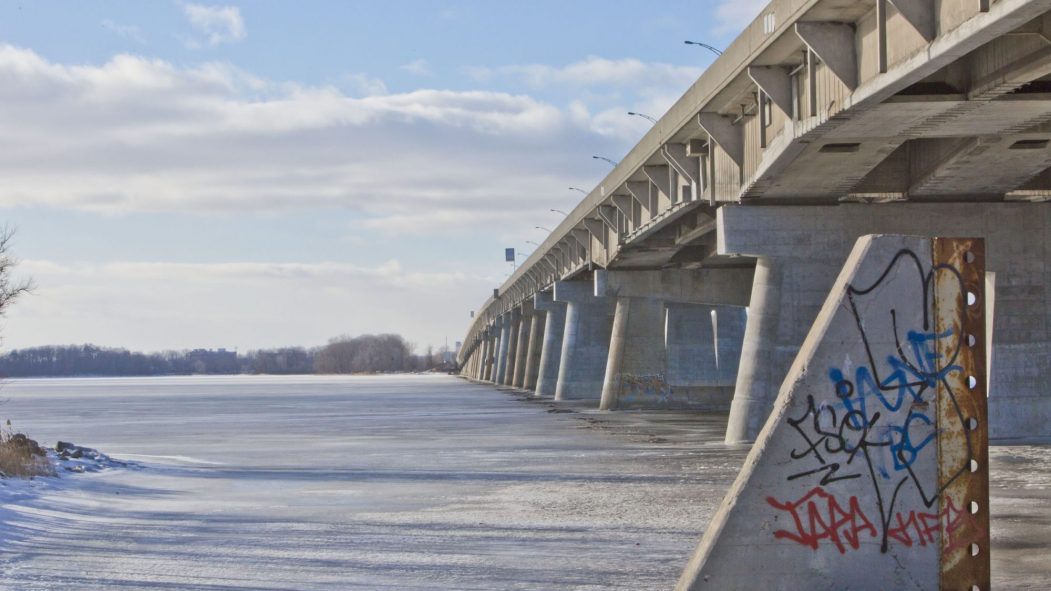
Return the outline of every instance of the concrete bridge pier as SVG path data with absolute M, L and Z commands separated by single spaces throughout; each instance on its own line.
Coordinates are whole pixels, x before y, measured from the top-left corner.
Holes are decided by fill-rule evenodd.
M 496 341 L 494 367 L 493 375 L 491 381 L 498 385 L 503 383 L 507 367 L 507 356 L 510 338 L 511 322 L 510 324 L 509 314 L 505 312 L 498 317 L 497 322 L 498 327 Z
M 664 304 L 660 299 L 621 297 L 616 299 L 616 306 L 599 408 L 603 411 L 629 407 L 639 402 L 635 398 L 647 396 L 647 384 L 662 383 L 665 368 L 664 317 Z
M 505 313 L 505 319 L 508 323 L 506 354 L 504 361 L 504 370 L 502 380 L 498 383 L 510 386 L 513 382 L 513 378 L 515 370 L 515 364 L 517 360 L 517 349 L 519 334 L 521 327 L 521 310 L 516 307 Z
M 483 353 L 481 361 L 481 369 L 479 379 L 486 381 L 491 381 L 492 377 L 494 340 L 494 327 L 491 325 L 486 329 L 483 344 Z
M 566 318 L 567 304 L 563 302 L 555 302 L 551 292 L 538 292 L 534 298 L 534 308 L 545 312 L 545 320 L 535 387 L 535 393 L 539 396 L 555 396 L 560 368 Z
M 617 304 L 600 408 L 606 410 L 630 408 L 664 408 L 725 409 L 731 399 L 739 354 L 744 312 L 752 280 L 753 269 L 747 266 L 685 270 L 673 269 L 643 271 L 597 271 L 595 275 L 595 294 L 615 297 Z M 717 310 L 723 309 L 727 318 L 721 335 L 715 328 Z
M 765 421 L 792 362 L 858 237 L 870 234 L 889 234 L 980 237 L 985 239 L 987 282 L 992 278 L 993 288 L 986 296 L 991 318 L 987 332 L 990 344 L 988 399 L 990 437 L 1045 437 L 1051 420 L 1051 398 L 1040 376 L 1051 374 L 1051 263 L 1051 205 L 1042 203 L 973 202 L 969 203 L 904 203 L 875 205 L 847 204 L 835 206 L 766 206 L 728 205 L 718 209 L 719 255 L 734 254 L 758 257 L 739 374 L 726 437 L 728 443 L 753 441 Z
M 529 336 L 531 328 L 531 318 L 534 314 L 532 301 L 524 301 L 517 310 L 519 318 L 517 333 L 517 338 L 515 342 L 515 357 L 510 385 L 517 388 L 523 387 L 524 377 Z
M 521 387 L 527 390 L 535 391 L 539 372 L 542 348 L 544 340 L 547 313 L 535 307 L 535 300 L 532 307 L 533 311 L 531 315 L 525 359 L 523 380 Z
M 736 382 L 725 439 L 728 444 L 753 440 L 765 422 L 774 398 L 798 349 L 778 338 L 778 333 L 782 307 L 781 295 L 782 262 L 771 257 L 758 257 Z
M 584 399 L 600 401 L 609 351 L 615 302 L 612 298 L 595 297 L 593 283 L 589 281 L 558 281 L 554 287 L 554 301 L 567 303 L 565 326 L 555 396 L 556 400 Z
M 667 367 L 665 378 L 669 391 L 669 405 L 675 407 L 708 410 L 726 410 L 730 408 L 736 383 L 744 333 L 746 312 L 741 306 L 715 306 L 687 303 L 668 303 L 667 307 L 666 326 Z

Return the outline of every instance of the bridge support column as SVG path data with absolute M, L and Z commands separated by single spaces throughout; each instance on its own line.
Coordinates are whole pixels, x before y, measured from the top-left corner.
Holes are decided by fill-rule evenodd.
M 738 306 L 710 306 L 701 304 L 668 303 L 667 325 L 668 369 L 665 376 L 674 406 L 706 410 L 728 410 L 733 395 L 741 353 L 741 342 L 744 338 L 745 308 Z
M 495 351 L 494 371 L 492 380 L 495 384 L 499 385 L 503 384 L 507 366 L 507 358 L 510 336 L 511 325 L 508 313 L 505 312 L 498 317 L 498 327 Z
M 595 275 L 596 294 L 617 298 L 617 307 L 600 408 L 611 410 L 626 408 L 726 409 L 732 394 L 742 338 L 744 306 L 748 300 L 753 271 L 749 266 L 686 270 L 672 269 L 645 271 L 597 271 Z M 726 317 L 722 330 L 717 330 L 717 313 Z
M 782 306 L 782 262 L 770 257 L 760 257 L 757 263 L 742 348 L 741 357 L 725 440 L 729 443 L 752 441 L 764 423 L 789 366 L 798 347 L 787 346 L 779 336 L 779 323 Z
M 534 302 L 534 308 L 545 312 L 545 320 L 541 350 L 536 377 L 535 392 L 537 396 L 555 396 L 560 367 L 566 317 L 567 304 L 554 301 L 551 292 L 540 292 L 535 295 Z
M 718 253 L 759 257 L 737 387 L 726 442 L 752 441 L 765 421 L 792 362 L 857 238 L 867 234 L 982 237 L 986 245 L 986 268 L 995 285 L 986 298 L 993 305 L 988 335 L 992 342 L 988 390 L 990 435 L 994 438 L 1051 436 L 1051 396 L 1042 377 L 1051 374 L 1051 262 L 1051 203 L 959 203 L 846 204 L 837 206 L 725 206 L 718 208 Z
M 613 410 L 654 402 L 637 398 L 655 398 L 661 395 L 660 388 L 655 391 L 646 386 L 653 383 L 663 383 L 665 366 L 664 319 L 664 305 L 659 299 L 619 297 L 617 300 L 599 409 L 604 410 Z
M 491 326 L 486 329 L 483 341 L 483 353 L 482 355 L 479 379 L 485 381 L 491 380 L 492 366 L 493 330 Z
M 504 367 L 503 378 L 500 383 L 508 386 L 512 384 L 517 358 L 517 349 L 519 334 L 521 326 L 521 313 L 520 309 L 516 307 L 506 313 L 505 317 L 508 324 L 506 355 L 504 362 Z
M 540 372 L 540 355 L 544 345 L 544 329 L 547 322 L 547 313 L 537 308 L 534 303 L 533 312 L 529 320 L 529 340 L 526 346 L 525 365 L 525 370 L 522 380 L 522 389 L 536 391 L 536 383 L 537 377 Z
M 523 387 L 525 370 L 527 365 L 526 360 L 528 353 L 528 345 L 532 322 L 531 321 L 534 314 L 532 301 L 525 301 L 520 305 L 519 315 L 518 332 L 515 347 L 515 361 L 513 366 L 514 370 L 510 384 L 514 387 L 519 388 Z
M 567 308 L 561 358 L 555 396 L 555 400 L 586 399 L 600 400 L 609 350 L 615 301 L 611 298 L 595 297 L 593 283 L 576 281 L 555 282 L 554 301 L 566 302 Z

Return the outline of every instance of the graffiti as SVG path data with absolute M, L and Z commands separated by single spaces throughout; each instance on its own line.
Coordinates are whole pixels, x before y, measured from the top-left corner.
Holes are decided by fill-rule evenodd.
M 666 381 L 664 374 L 629 374 L 623 373 L 618 375 L 618 392 L 619 400 L 623 403 L 629 403 L 637 401 L 649 404 L 665 405 L 669 403 L 672 393 L 671 388 Z
M 782 503 L 771 497 L 767 497 L 767 502 L 775 508 L 790 512 L 797 531 L 778 530 L 774 532 L 776 538 L 788 539 L 816 550 L 821 540 L 829 540 L 843 555 L 847 550 L 844 541 L 851 548 L 857 550 L 860 546 L 860 533 L 866 533 L 871 537 L 877 537 L 876 529 L 863 512 L 856 496 L 850 497 L 846 510 L 841 506 L 835 496 L 828 494 L 822 487 L 816 487 L 795 502 Z
M 939 484 L 938 432 L 948 426 L 938 424 L 938 390 L 948 394 L 955 412 L 950 420 L 964 426 L 964 418 L 952 384 L 959 383 L 963 369 L 957 362 L 963 340 L 959 330 L 934 330 L 935 276 L 957 282 L 962 293 L 967 293 L 959 270 L 944 264 L 925 270 L 918 255 L 904 248 L 895 255 L 881 275 L 868 286 L 848 285 L 845 302 L 857 328 L 859 359 L 826 368 L 828 390 L 808 394 L 799 411 L 785 419 L 797 442 L 789 449 L 786 480 L 816 485 L 796 501 L 781 501 L 768 496 L 768 505 L 789 515 L 795 529 L 777 529 L 773 536 L 818 550 L 821 542 L 829 543 L 841 553 L 858 549 L 863 539 L 874 538 L 885 554 L 892 542 L 906 548 L 934 545 L 940 532 L 947 548 L 964 548 L 983 533 L 970 513 L 959 509 L 942 492 L 967 470 L 972 453 L 970 437 L 966 438 L 966 458 Z M 894 298 L 879 298 L 883 289 L 893 289 Z M 884 301 L 899 302 L 897 309 Z

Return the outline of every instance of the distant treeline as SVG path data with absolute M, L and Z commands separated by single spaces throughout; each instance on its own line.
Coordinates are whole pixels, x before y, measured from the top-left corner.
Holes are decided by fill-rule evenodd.
M 0 377 L 133 376 L 210 374 L 266 374 L 361 373 L 416 371 L 454 368 L 453 356 L 444 350 L 435 354 L 430 348 L 422 355 L 414 354 L 413 346 L 398 335 L 381 335 L 343 336 L 332 339 L 327 345 L 316 348 L 291 347 L 242 353 L 223 349 L 211 350 L 169 351 L 158 353 L 141 353 L 119 348 L 105 348 L 92 345 L 47 346 L 9 351 L 0 357 Z

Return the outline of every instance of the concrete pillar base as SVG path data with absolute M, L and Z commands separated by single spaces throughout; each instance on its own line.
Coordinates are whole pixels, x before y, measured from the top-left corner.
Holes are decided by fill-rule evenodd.
M 556 392 L 561 360 L 567 304 L 554 301 L 550 292 L 538 292 L 534 298 L 534 308 L 545 312 L 545 324 L 542 344 L 536 379 L 535 392 L 537 396 L 554 397 Z
M 559 371 L 554 400 L 600 400 L 609 351 L 615 302 L 610 298 L 598 298 L 593 295 L 593 286 L 591 282 L 556 282 L 554 290 L 554 300 L 567 303 L 566 319 Z

